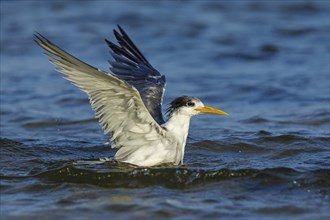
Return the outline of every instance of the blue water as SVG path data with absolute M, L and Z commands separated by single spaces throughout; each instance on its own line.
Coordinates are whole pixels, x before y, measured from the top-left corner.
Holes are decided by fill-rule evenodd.
M 330 219 L 329 189 L 330 141 L 330 16 L 329 1 L 251 1 L 76 1 L 1 1 L 0 43 L 1 73 L 0 89 L 1 107 L 0 163 L 1 219 L 33 218 L 44 219 L 205 219 Z M 110 57 L 104 38 L 114 41 L 112 30 L 119 23 L 136 43 L 154 67 L 167 77 L 167 88 L 164 101 L 166 105 L 177 96 L 188 95 L 199 97 L 205 104 L 222 109 L 229 113 L 230 117 L 199 116 L 192 119 L 183 166 L 147 168 L 128 167 L 111 161 L 100 164 L 93 164 L 98 158 L 111 157 L 116 153 L 105 143 L 108 139 L 97 122 L 85 94 L 62 78 L 61 74 L 56 72 L 41 49 L 33 42 L 33 31 L 38 31 L 75 56 L 100 69 L 107 70 Z

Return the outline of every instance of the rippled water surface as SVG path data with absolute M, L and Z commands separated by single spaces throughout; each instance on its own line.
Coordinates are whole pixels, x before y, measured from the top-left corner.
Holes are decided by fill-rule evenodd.
M 104 1 L 1 1 L 1 148 L 0 163 L 1 219 L 206 219 L 329 219 L 330 145 L 329 1 L 292 1 Z M 115 152 L 106 144 L 107 138 L 95 119 L 86 95 L 61 77 L 33 41 L 34 30 L 40 32 L 68 51 L 85 61 L 104 70 L 108 70 L 108 50 L 103 38 L 114 40 L 112 30 L 116 24 L 122 25 L 138 45 L 155 68 L 166 75 L 168 84 L 164 102 L 168 103 L 177 96 L 192 95 L 200 98 L 207 104 L 229 111 L 230 117 L 199 116 L 192 119 L 186 150 L 184 165 L 147 168 L 139 168 L 106 160 L 102 162 L 98 158 L 112 158 Z

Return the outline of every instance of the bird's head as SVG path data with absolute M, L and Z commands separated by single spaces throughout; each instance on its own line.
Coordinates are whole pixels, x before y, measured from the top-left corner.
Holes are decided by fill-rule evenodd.
M 223 111 L 209 106 L 205 106 L 198 98 L 187 96 L 183 96 L 178 98 L 177 98 L 170 103 L 170 106 L 168 110 L 169 115 L 172 115 L 173 113 L 177 113 L 185 115 L 190 117 L 195 115 L 204 114 L 212 114 L 227 115 L 229 114 Z

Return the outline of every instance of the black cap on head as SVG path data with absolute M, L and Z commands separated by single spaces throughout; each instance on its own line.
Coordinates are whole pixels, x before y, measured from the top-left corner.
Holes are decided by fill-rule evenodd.
M 192 107 L 196 104 L 192 102 L 195 98 L 190 96 L 181 96 L 183 97 L 179 97 L 174 100 L 170 103 L 170 107 L 168 108 L 167 113 L 171 114 L 176 110 L 181 107 L 185 106 L 189 106 Z

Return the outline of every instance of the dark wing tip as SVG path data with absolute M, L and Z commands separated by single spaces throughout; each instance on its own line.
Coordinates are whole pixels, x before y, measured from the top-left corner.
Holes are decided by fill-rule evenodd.
M 128 35 L 126 33 L 123 29 L 122 27 L 121 29 L 121 26 L 117 24 L 117 26 L 122 35 Z
M 33 35 L 39 40 L 42 41 L 47 41 L 47 39 L 40 33 L 36 31 L 35 30 Z
M 106 39 L 104 39 L 107 45 L 113 50 L 113 48 L 115 44 L 110 41 Z
M 34 31 L 34 34 L 33 34 L 35 38 L 33 39 L 34 41 L 35 42 L 40 46 L 42 47 L 43 44 L 52 44 L 49 40 L 40 33 L 36 31 Z
M 123 33 L 123 30 L 119 24 L 117 24 L 117 26 L 121 33 L 122 31 Z
M 37 37 L 38 36 L 42 36 L 38 31 L 34 31 L 33 35 Z
M 41 42 L 43 38 L 43 36 L 38 32 L 36 31 L 33 33 L 34 37 L 34 41 L 37 43 Z

